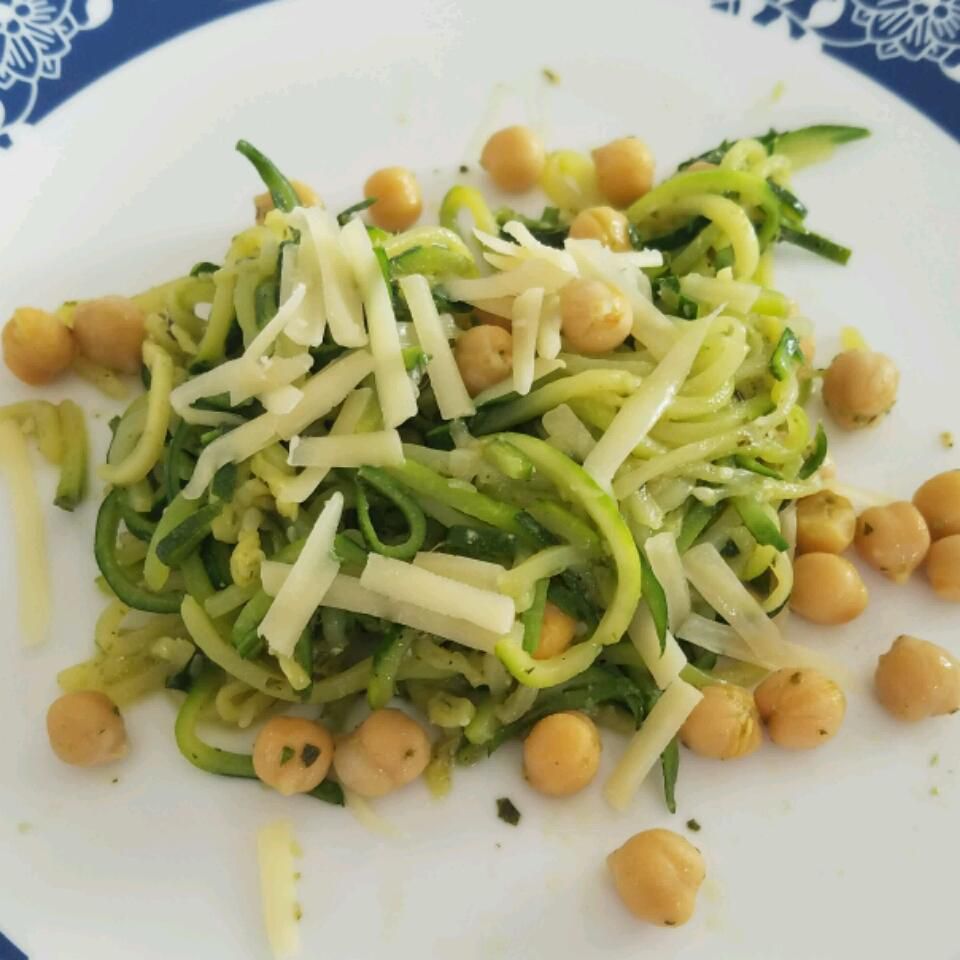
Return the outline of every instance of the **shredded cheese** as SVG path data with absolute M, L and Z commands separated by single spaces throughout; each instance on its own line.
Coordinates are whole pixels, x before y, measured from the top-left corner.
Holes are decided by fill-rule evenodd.
M 633 736 L 624 753 L 602 789 L 609 804 L 619 811 L 625 810 L 637 792 L 638 788 L 702 697 L 701 692 L 680 679 L 675 679 L 661 695 L 639 729 Z
M 341 242 L 354 273 L 365 307 L 378 396 L 385 426 L 395 428 L 417 413 L 416 397 L 411 383 L 407 376 L 400 345 L 395 316 L 389 292 L 364 223 L 357 217 L 348 223 L 341 232 Z
M 664 690 L 679 674 L 688 661 L 670 631 L 666 633 L 664 648 L 662 654 L 654 620 L 645 601 L 641 601 L 633 620 L 628 629 L 628 634 L 634 646 L 646 664 L 659 688 Z
M 365 345 L 369 341 L 364 327 L 362 303 L 355 279 L 340 243 L 340 229 L 334 217 L 325 209 L 317 206 L 295 210 L 296 220 L 309 234 L 312 241 L 307 248 L 308 255 L 313 255 L 321 280 L 321 287 L 330 334 L 335 342 L 345 347 L 357 347 Z
M 620 409 L 612 422 L 584 462 L 583 467 L 602 487 L 609 490 L 615 473 L 661 417 L 685 381 L 707 333 L 715 318 L 715 313 L 691 322 L 657 367 Z
M 239 463 L 268 446 L 275 440 L 280 419 L 272 414 L 266 413 L 244 424 L 216 439 L 205 447 L 198 458 L 192 476 L 182 492 L 185 500 L 197 500 L 208 487 L 219 469 L 229 463 Z
M 642 546 L 652 569 L 666 596 L 670 627 L 675 632 L 691 613 L 691 597 L 681 557 L 676 545 L 676 537 L 671 532 L 663 532 L 647 539 Z
M 371 553 L 360 579 L 361 585 L 398 601 L 409 602 L 432 612 L 465 620 L 499 635 L 507 634 L 515 621 L 516 611 L 513 599 L 496 591 L 482 590 L 405 562 Z
M 521 397 L 529 393 L 533 383 L 535 370 L 536 347 L 544 292 L 542 288 L 535 288 L 527 290 L 515 299 L 512 312 L 512 334 L 513 356 L 512 370 L 514 391 Z
M 19 427 L 13 421 L 0 421 L 0 469 L 8 485 L 16 555 L 19 623 L 25 643 L 29 646 L 41 645 L 47 638 L 52 604 L 44 519 L 37 491 L 37 486 L 26 440 Z
M 344 500 L 342 493 L 338 491 L 326 503 L 311 531 L 298 558 L 292 567 L 268 612 L 259 626 L 258 633 L 267 640 L 271 653 L 292 657 L 298 639 L 338 573 L 339 561 L 334 551 L 334 540 L 342 513 Z
M 448 336 L 434 303 L 429 284 L 425 277 L 418 275 L 404 277 L 400 281 L 400 287 L 410 310 L 419 343 L 428 356 L 427 371 L 437 402 L 441 417 L 447 420 L 473 415 L 476 409 L 465 386 L 448 341 Z
M 323 605 L 351 612 L 377 617 L 450 640 L 469 648 L 492 654 L 500 635 L 461 618 L 439 614 L 409 602 L 394 600 L 363 586 L 359 579 L 342 574 L 337 577 L 324 598 Z M 522 637 L 522 626 L 517 623 L 510 627 L 509 635 L 519 641 Z
M 290 440 L 288 463 L 293 466 L 330 468 L 358 468 L 364 466 L 399 466 L 405 461 L 399 433 L 393 429 L 353 435 L 302 438 L 297 436 Z
M 543 414 L 541 420 L 549 443 L 579 462 L 583 462 L 591 452 L 596 442 L 587 427 L 567 404 L 561 404 Z
M 484 590 L 497 591 L 500 576 L 506 572 L 505 568 L 498 564 L 458 555 L 429 552 L 420 552 L 414 557 L 413 564 L 421 568 L 443 576 L 448 577 Z
M 267 937 L 273 956 L 278 960 L 292 957 L 299 953 L 300 943 L 298 916 L 295 857 L 300 855 L 300 850 L 294 836 L 291 821 L 281 820 L 262 827 L 257 834 L 257 844 L 262 908 Z
M 562 349 L 561 332 L 561 315 L 558 296 L 554 294 L 544 298 L 537 338 L 537 352 L 539 356 L 548 359 L 556 359 Z

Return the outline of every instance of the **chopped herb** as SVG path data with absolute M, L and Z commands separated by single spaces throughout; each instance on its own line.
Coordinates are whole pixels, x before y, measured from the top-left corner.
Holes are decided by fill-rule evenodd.
M 521 818 L 521 813 L 509 798 L 504 797 L 496 799 L 497 810 L 497 814 L 499 818 L 509 825 L 516 826 L 519 822 Z
M 871 524 L 865 522 L 863 525 L 863 534 L 866 536 L 873 534 L 874 529 Z
M 939 765 L 940 757 L 939 753 L 934 753 L 930 758 L 929 764 L 932 768 Z
M 949 431 L 945 431 L 940 433 L 939 437 L 941 445 L 946 449 L 953 449 L 955 445 L 953 434 Z
M 541 72 L 544 79 L 551 85 L 558 85 L 560 82 L 560 75 L 550 68 L 544 67 Z
M 284 766 L 295 756 L 295 752 L 293 748 L 289 746 L 284 746 L 281 751 L 280 758 L 280 765 Z
M 302 907 L 300 903 L 295 903 L 294 908 L 294 919 L 298 922 L 302 919 L 303 915 Z
M 802 680 L 802 673 L 798 671 L 791 674 L 790 679 L 790 683 L 796 685 L 800 684 Z
M 693 832 L 698 832 L 701 830 L 701 826 L 699 822 L 695 819 L 691 818 L 686 823 L 686 827 Z
M 111 781 L 112 784 L 115 784 L 119 783 L 119 777 L 114 777 Z
M 936 797 L 940 795 L 939 787 L 935 786 L 932 786 L 929 791 L 931 796 Z
M 412 748 L 408 748 L 405 752 L 404 756 L 406 760 L 407 759 L 412 758 L 415 754 L 416 751 Z
M 310 767 L 319 757 L 321 753 L 321 749 L 313 744 L 309 743 L 304 745 L 301 752 L 301 759 L 305 767 Z
M 469 173 L 469 167 L 465 164 L 461 164 L 459 167 L 459 171 L 461 174 L 465 174 Z
M 19 834 L 23 835 L 29 832 L 33 829 L 33 825 L 30 822 L 22 821 L 17 824 L 17 830 Z

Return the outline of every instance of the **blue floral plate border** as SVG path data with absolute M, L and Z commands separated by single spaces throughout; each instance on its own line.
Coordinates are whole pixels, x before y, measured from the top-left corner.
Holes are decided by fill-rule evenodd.
M 12 146 L 11 131 L 20 123 L 36 124 L 65 100 L 117 66 L 187 30 L 269 0 L 192 0 L 176 3 L 115 2 L 111 0 L 0 0 L 0 150 Z M 784 29 L 792 39 L 819 42 L 824 52 L 872 78 L 908 102 L 960 141 L 960 0 L 707 0 L 710 8 L 721 14 L 744 18 L 768 29 Z

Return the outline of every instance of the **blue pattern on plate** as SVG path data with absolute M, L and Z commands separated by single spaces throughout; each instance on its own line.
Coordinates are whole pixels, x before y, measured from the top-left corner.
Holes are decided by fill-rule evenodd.
M 20 950 L 8 939 L 0 932 L 0 960 L 28 960 L 27 955 Z
M 136 0 L 115 4 L 113 0 L 0 0 L 0 148 L 11 146 L 10 129 L 20 122 L 36 123 L 66 99 L 117 66 L 183 32 L 223 16 L 266 1 L 262 0 L 180 0 L 176 1 Z
M 960 0 L 710 0 L 711 6 L 719 12 L 748 18 L 765 27 L 781 27 L 793 40 L 818 39 L 825 53 L 870 76 L 916 107 L 960 141 Z
M 61 102 L 113 68 L 176 35 L 214 19 L 267 0 L 191 0 L 177 3 L 148 0 L 114 4 L 114 0 L 0 0 L 0 148 L 11 146 L 9 130 L 19 123 L 36 123 Z M 960 0 L 709 0 L 710 6 L 721 13 L 747 18 L 764 27 L 785 29 L 790 38 L 819 40 L 824 52 L 865 73 L 905 99 L 960 140 Z

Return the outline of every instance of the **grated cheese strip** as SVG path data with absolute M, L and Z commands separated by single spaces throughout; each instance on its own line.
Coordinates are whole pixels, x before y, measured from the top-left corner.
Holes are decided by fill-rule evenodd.
M 448 420 L 473 415 L 477 410 L 467 391 L 448 341 L 448 336 L 437 310 L 426 278 L 417 274 L 400 279 L 400 286 L 411 313 L 419 344 L 428 356 L 427 370 L 442 419 Z
M 378 397 L 385 427 L 396 427 L 417 414 L 416 398 L 413 387 L 407 375 L 400 345 L 395 316 L 389 292 L 364 223 L 357 217 L 341 230 L 341 241 L 359 287 L 366 313 Z
M 281 820 L 262 827 L 257 834 L 257 845 L 262 909 L 267 938 L 275 960 L 284 960 L 299 954 L 300 942 L 296 893 L 296 870 L 295 857 L 301 853 L 294 837 L 291 821 Z
M 311 531 L 298 558 L 291 568 L 281 588 L 258 629 L 259 635 L 266 639 L 272 654 L 292 657 L 299 638 L 338 573 L 340 563 L 334 551 L 334 540 L 342 513 L 344 501 L 343 494 L 337 491 L 326 503 Z
M 345 468 L 397 466 L 404 464 L 404 456 L 399 433 L 395 429 L 343 436 L 311 437 L 307 438 L 295 437 L 291 439 L 287 463 L 298 467 Z
M 512 310 L 513 384 L 515 392 L 521 397 L 529 393 L 534 381 L 536 349 L 544 292 L 543 288 L 535 287 L 525 291 L 515 299 Z

